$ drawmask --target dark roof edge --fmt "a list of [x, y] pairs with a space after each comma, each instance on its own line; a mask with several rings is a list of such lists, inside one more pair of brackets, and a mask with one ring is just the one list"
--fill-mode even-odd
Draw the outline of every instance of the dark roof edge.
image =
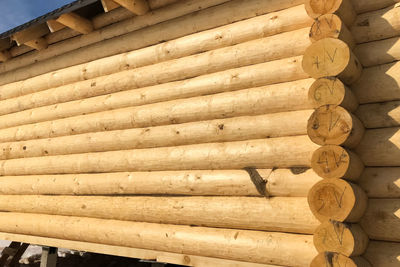
[[19, 32], [28, 28], [35, 25], [46, 23], [46, 21], [57, 18], [61, 15], [67, 13], [72, 12], [85, 6], [89, 5], [98, 1], [99, 0], [78, 0], [63, 6], [57, 9], [39, 17], [12, 29], [0, 34], [0, 39], [4, 39], [8, 37], [9, 37], [15, 33]]

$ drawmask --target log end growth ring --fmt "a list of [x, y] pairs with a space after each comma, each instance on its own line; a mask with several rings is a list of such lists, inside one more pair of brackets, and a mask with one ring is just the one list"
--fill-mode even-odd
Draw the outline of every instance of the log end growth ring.
[[314, 215], [319, 221], [324, 222], [331, 220], [339, 222], [355, 222], [359, 221], [365, 212], [367, 199], [365, 193], [358, 186], [341, 179], [325, 179], [314, 185], [310, 190], [308, 196], [308, 202], [311, 210]]
[[340, 6], [341, 8], [342, 2], [344, 0], [306, 0], [305, 2], [305, 6], [307, 13], [310, 17], [315, 19], [325, 14], [330, 14], [334, 13], [339, 10]]
[[310, 265], [310, 267], [319, 267], [323, 266], [336, 267], [344, 267], [342, 266], [351, 267], [371, 267], [371, 264], [364, 259], [360, 257], [352, 258], [350, 258], [340, 254], [331, 252], [325, 252], [317, 255], [313, 260]]
[[368, 243], [368, 237], [358, 224], [349, 224], [333, 221], [326, 221], [319, 226], [316, 230], [313, 237], [314, 244], [318, 252], [322, 252], [327, 251], [339, 253], [348, 257], [353, 256], [358, 256], [364, 253], [367, 247]]
[[324, 39], [325, 38], [334, 38], [338, 39], [340, 35], [343, 28], [343, 24], [341, 20], [337, 15], [333, 14], [327, 14], [322, 16], [321, 16], [316, 19], [311, 27], [310, 32], [310, 40], [313, 42]]
[[314, 43], [307, 48], [304, 55], [302, 64], [304, 71], [312, 77], [316, 79], [329, 76], [338, 76], [346, 70], [350, 63], [351, 57], [351, 51], [348, 45], [344, 42], [338, 39], [330, 38], [325, 38]]

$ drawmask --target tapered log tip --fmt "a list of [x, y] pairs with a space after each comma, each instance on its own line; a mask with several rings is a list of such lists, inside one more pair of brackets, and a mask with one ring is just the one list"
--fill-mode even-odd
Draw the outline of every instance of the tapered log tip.
[[358, 256], [364, 253], [367, 247], [368, 243], [368, 237], [358, 224], [350, 224], [333, 221], [329, 220], [321, 224], [316, 230], [313, 237], [314, 244], [318, 252], [322, 252], [327, 251], [339, 253], [348, 257], [353, 256]]
[[339, 9], [341, 5], [343, 0], [306, 0], [305, 2], [305, 6], [307, 13], [310, 17], [315, 19], [321, 16], [322, 15], [335, 13]]
[[362, 190], [356, 185], [341, 179], [324, 179], [313, 186], [310, 190], [308, 196], [308, 202], [311, 210], [314, 215], [319, 221], [324, 222], [331, 220], [342, 222], [356, 222], [360, 220], [366, 209], [366, 197]]
[[345, 177], [349, 169], [350, 165], [350, 155], [347, 150], [339, 146], [333, 145], [326, 145], [318, 149], [313, 153], [311, 161], [311, 165], [313, 169], [320, 177], [325, 178], [340, 178]]
[[364, 130], [362, 125], [355, 116], [354, 116], [344, 108], [336, 105], [325, 105], [316, 109], [308, 121], [307, 131], [308, 135], [313, 142], [320, 145], [343, 145], [349, 147], [355, 147], [361, 140]]
[[313, 42], [324, 39], [325, 38], [339, 38], [340, 35], [343, 27], [342, 21], [341, 20], [337, 15], [333, 14], [327, 14], [317, 18], [314, 22], [310, 30], [310, 40]]
[[310, 267], [320, 267], [324, 266], [331, 267], [344, 267], [342, 266], [351, 267], [371, 267], [370, 263], [364, 259], [360, 257], [350, 258], [340, 254], [331, 252], [322, 252], [324, 253], [319, 253], [313, 260], [310, 265]]

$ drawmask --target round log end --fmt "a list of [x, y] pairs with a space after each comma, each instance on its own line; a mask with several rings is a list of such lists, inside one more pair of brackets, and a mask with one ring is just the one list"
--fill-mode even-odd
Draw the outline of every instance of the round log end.
[[314, 108], [326, 105], [335, 105], [343, 107], [351, 112], [355, 111], [358, 107], [358, 103], [356, 98], [350, 89], [345, 86], [338, 78], [334, 77], [324, 77], [316, 80], [312, 85], [309, 90], [308, 97]]
[[359, 179], [364, 168], [364, 166], [359, 157], [354, 153], [340, 146], [332, 145], [326, 145], [318, 149], [313, 153], [311, 161], [311, 165], [313, 169], [320, 177], [325, 178], [343, 178], [348, 180], [355, 181]]
[[313, 237], [315, 246], [318, 252], [322, 252], [327, 251], [339, 253], [348, 257], [353, 256], [358, 256], [364, 253], [367, 247], [369, 241], [368, 237], [359, 225], [355, 224], [349, 224], [333, 221], [326, 221], [319, 226], [316, 230]]
[[325, 105], [316, 109], [308, 121], [307, 131], [310, 138], [314, 143], [321, 145], [343, 145], [347, 147], [353, 148], [359, 144], [364, 132], [364, 128], [361, 122], [352, 114], [342, 107], [334, 105]]
[[308, 202], [311, 210], [314, 215], [319, 221], [324, 222], [331, 220], [342, 222], [358, 222], [364, 214], [367, 204], [367, 197], [360, 187], [356, 185], [341, 179], [326, 179], [319, 182], [310, 189], [308, 196]]
[[330, 14], [334, 13], [339, 10], [343, 0], [306, 0], [305, 2], [305, 6], [307, 13], [310, 17], [315, 19], [325, 14]]
[[330, 267], [344, 267], [342, 266], [351, 267], [371, 267], [371, 264], [363, 258], [359, 257], [350, 258], [340, 254], [331, 252], [326, 252], [322, 253], [319, 253], [313, 260], [310, 265], [310, 267], [319, 267], [323, 266]]
[[337, 15], [333, 14], [327, 14], [319, 17], [315, 20], [310, 30], [310, 40], [313, 42], [324, 39], [325, 38], [333, 38], [337, 39], [339, 38], [343, 28], [343, 24], [341, 20]]
[[348, 45], [341, 40], [332, 38], [326, 38], [315, 42], [306, 49], [302, 62], [303, 70], [312, 77], [316, 79], [331, 76], [338, 76], [347, 84], [353, 83], [358, 79], [361, 74], [361, 65], [352, 53]]

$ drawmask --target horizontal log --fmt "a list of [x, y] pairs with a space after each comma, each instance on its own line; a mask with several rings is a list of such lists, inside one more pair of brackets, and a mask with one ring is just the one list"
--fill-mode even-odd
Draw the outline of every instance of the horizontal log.
[[[299, 75], [306, 75], [300, 70], [293, 69], [295, 62], [287, 61], [276, 61], [270, 64], [260, 64], [242, 68], [234, 69], [209, 75], [205, 75], [191, 79], [159, 85], [124, 91], [95, 97], [56, 104], [23, 111], [0, 116], [0, 129], [33, 123], [42, 122], [88, 114], [105, 111], [158, 103], [168, 101], [185, 98], [195, 97], [220, 93], [239, 90], [255, 86], [264, 86], [265, 91], [269, 92], [269, 104], [265, 103], [268, 108], [268, 112], [277, 112], [287, 110], [281, 106], [278, 108], [280, 102], [279, 98], [288, 103], [297, 96], [299, 103], [295, 106], [300, 109], [309, 107], [305, 94], [313, 80], [309, 79], [301, 80], [291, 82], [268, 85], [280, 80], [286, 79], [290, 80]], [[275, 74], [271, 69], [276, 68], [276, 64], [283, 64], [279, 70], [275, 70]], [[282, 77], [284, 71], [287, 73], [288, 77]], [[43, 97], [52, 94], [43, 92]], [[28, 102], [37, 103], [35, 98]], [[77, 96], [78, 94], [72, 92], [68, 94]], [[60, 93], [61, 89], [56, 91]]]
[[400, 242], [400, 199], [368, 199], [368, 207], [363, 218], [360, 223], [363, 228], [370, 238], [374, 240], [391, 241]]
[[[19, 97], [0, 101], [0, 115], [2, 115], [38, 107], [106, 94], [181, 80], [225, 70], [235, 68], [301, 55], [309, 44], [310, 42], [307, 35], [309, 29], [302, 29], [251, 41], [240, 44], [170, 61], [162, 62], [157, 64], [120, 72], [113, 74], [66, 85]], [[286, 45], [282, 45], [282, 38], [293, 40]]]
[[318, 107], [308, 120], [307, 131], [308, 135], [313, 142], [320, 145], [341, 145], [346, 147], [353, 148], [359, 144], [364, 133], [364, 127], [358, 118], [340, 106], [330, 105]]
[[42, 174], [93, 173], [129, 171], [190, 170], [223, 169], [242, 169], [248, 167], [260, 168], [289, 167], [309, 167], [312, 153], [317, 147], [305, 136], [297, 136], [295, 137], [286, 137], [225, 143], [215, 143], [172, 147], [105, 152], [43, 157], [30, 158], [1, 161], [0, 175], [29, 175]]
[[355, 54], [361, 63], [365, 67], [369, 67], [394, 62], [400, 60], [400, 37], [394, 37], [392, 38], [370, 42], [357, 45], [354, 51]]
[[319, 148], [313, 153], [311, 161], [311, 165], [314, 171], [320, 176], [327, 179], [334, 178], [341, 178], [352, 181], [357, 181], [361, 174], [364, 169], [364, 165], [363, 163], [357, 154], [340, 146], [331, 145], [327, 145]]
[[0, 213], [0, 229], [4, 232], [31, 235], [89, 242], [113, 245], [157, 250], [203, 256], [214, 257], [258, 263], [273, 264], [304, 267], [308, 265], [316, 254], [312, 244], [312, 237], [308, 235], [291, 234], [242, 230], [237, 230], [157, 224], [86, 218], [32, 214], [10, 213]]
[[118, 246], [99, 244], [79, 241], [66, 240], [28, 235], [14, 234], [0, 232], [0, 239], [5, 240], [33, 244], [50, 247], [60, 247], [77, 251], [82, 251], [124, 257], [140, 259], [146, 259], [163, 263], [168, 263], [182, 265], [203, 267], [214, 266], [224, 267], [241, 266], [245, 265], [249, 267], [278, 267], [275, 265], [269, 265], [239, 261], [199, 256], [151, 250]]
[[[22, 61], [17, 65], [32, 64], [34, 60], [42, 61], [43, 57], [49, 58], [42, 62], [35, 63], [36, 68], [34, 73], [30, 66], [23, 67], [19, 66], [18, 70], [0, 76], [1, 84], [12, 82], [28, 78], [48, 72], [67, 67], [91, 61], [100, 58], [130, 51], [157, 44], [166, 40], [172, 40], [196, 32], [213, 28], [256, 16], [302, 4], [303, 0], [276, 0], [266, 2], [262, 0], [237, 0], [233, 1], [223, 0], [203, 0], [200, 7], [204, 9], [199, 11], [199, 4], [197, 0], [179, 2], [175, 5], [171, 5], [164, 8], [111, 25], [101, 30], [101, 35], [96, 31], [79, 39], [77, 43], [75, 38], [61, 42], [59, 46], [53, 45], [52, 51], [40, 55], [41, 59], [33, 57]], [[65, 49], [71, 51], [58, 56], [55, 60], [51, 52], [61, 54]], [[7, 64], [9, 72], [12, 64]], [[195, 16], [190, 13], [198, 11]], [[92, 45], [82, 47], [85, 43]], [[93, 44], [92, 38], [98, 42]], [[30, 68], [30, 74], [25, 72]], [[147, 27], [152, 24], [155, 27]], [[216, 6], [211, 8], [206, 7]]]
[[324, 77], [316, 80], [315, 81], [310, 88], [308, 95], [309, 95], [309, 100], [313, 105], [314, 109], [325, 105], [331, 105], [340, 106], [353, 113], [358, 107], [358, 101], [355, 96], [353, 92], [336, 77]]
[[365, 251], [368, 245], [369, 240], [368, 237], [359, 224], [350, 224], [333, 221], [327, 221], [320, 224], [317, 228], [314, 233], [313, 241], [316, 248], [318, 252], [322, 253], [326, 251], [338, 253], [345, 256], [349, 257], [354, 256], [358, 256], [362, 255]]
[[347, 44], [341, 40], [332, 38], [326, 38], [315, 42], [307, 48], [304, 54], [302, 65], [305, 72], [315, 79], [331, 76], [337, 76], [343, 82], [349, 85], [357, 81], [361, 74], [362, 68], [360, 63]]
[[352, 3], [357, 12], [358, 13], [362, 13], [370, 11], [374, 11], [376, 10], [385, 8], [392, 5], [393, 5], [400, 1], [398, 0], [352, 0]]
[[[0, 210], [2, 211], [83, 217], [129, 221], [183, 225], [201, 226], [236, 229], [258, 230], [312, 234], [319, 223], [308, 208], [307, 198], [284, 198], [230, 197], [114, 197], [90, 196], [10, 196], [0, 195]], [[260, 217], [261, 214], [269, 215]]]
[[322, 266], [339, 267], [343, 266], [352, 267], [371, 267], [371, 264], [363, 258], [361, 257], [355, 257], [349, 258], [341, 254], [330, 252], [322, 252], [324, 253], [319, 253], [313, 260], [310, 265], [310, 267], [318, 267]]
[[[16, 69], [26, 67], [36, 62], [43, 61], [50, 58], [63, 55], [74, 50], [85, 49], [91, 45], [95, 45], [100, 42], [104, 41], [141, 30], [145, 28], [169, 21], [189, 15], [196, 11], [201, 11], [208, 8], [228, 2], [228, 0], [205, 0], [201, 6], [190, 0], [189, 1], [181, 2], [180, 4], [167, 7], [149, 13], [144, 16], [137, 16], [108, 26], [85, 35], [81, 35], [54, 44], [41, 53], [31, 53], [19, 58], [19, 62], [16, 58], [6, 66], [0, 66], [0, 73], [9, 72]], [[144, 22], [145, 19], [147, 23]]]
[[367, 207], [367, 197], [363, 190], [357, 185], [341, 179], [324, 179], [313, 186], [310, 191], [308, 196], [308, 200], [310, 208], [313, 213], [319, 221], [324, 222], [331, 220], [342, 222], [347, 222], [354, 223], [359, 221], [364, 214]]
[[389, 267], [397, 267], [399, 263], [400, 251], [400, 244], [392, 242], [375, 242], [370, 242], [370, 243], [364, 256], [371, 264], [372, 266]]
[[[174, 100], [158, 103], [95, 113], [57, 120], [19, 126], [0, 130], [0, 142], [29, 140], [93, 132], [166, 125], [214, 119], [220, 119], [241, 116], [264, 114], [272, 112], [283, 112], [293, 110], [311, 109], [307, 99], [307, 87], [303, 80], [290, 83], [272, 85], [206, 96]], [[145, 95], [135, 97], [147, 97]]]
[[371, 198], [400, 198], [400, 168], [366, 168], [358, 182], [359, 184], [367, 194]]
[[95, 174], [55, 175], [3, 176], [0, 180], [0, 194], [7, 195], [172, 195], [239, 196], [306, 197], [310, 188], [321, 179], [311, 169], [303, 168], [293, 168], [289, 169], [249, 169], [245, 170], [185, 171], [113, 173]]
[[25, 141], [0, 143], [0, 160], [43, 156], [72, 154], [143, 148], [161, 147], [216, 142], [239, 141], [254, 139], [300, 135], [306, 135], [307, 117], [311, 116], [312, 110], [305, 110], [303, 111], [297, 111], [281, 113], [277, 113], [255, 116], [248, 116], [214, 120], [145, 128], [139, 128], [82, 134], [76, 135], [42, 139], [37, 139]]
[[389, 38], [394, 37], [400, 35], [400, 23], [398, 22], [398, 18], [400, 15], [398, 4], [382, 9], [362, 14], [358, 16], [355, 22], [351, 28], [351, 32], [355, 39], [357, 43], [362, 43], [380, 40]]
[[352, 84], [352, 89], [360, 103], [366, 103], [383, 102], [396, 100], [400, 100], [400, 62], [396, 62], [394, 63], [386, 64], [368, 68], [364, 68], [362, 74], [360, 78], [356, 83]]
[[393, 128], [371, 129], [366, 131], [365, 135], [361, 143], [357, 147], [355, 151], [359, 156], [366, 166], [374, 166], [378, 167], [385, 166], [391, 167], [392, 166], [400, 166], [400, 127], [395, 127]]
[[306, 0], [305, 5], [307, 12], [309, 16], [315, 19], [323, 15], [328, 14], [335, 14], [341, 18], [344, 22], [348, 26], [352, 25], [355, 20], [357, 15], [355, 10], [352, 4], [352, 0], [330, 0], [320, 1], [310, 0]]
[[310, 37], [311, 41], [315, 42], [322, 39], [327, 38], [332, 38], [339, 39], [343, 41], [348, 44], [352, 51], [356, 44], [352, 34], [347, 27], [337, 15], [333, 14], [325, 14], [315, 19], [310, 31]]
[[311, 21], [308, 17], [302, 5], [280, 11], [271, 13], [202, 32], [182, 37], [177, 39], [141, 49], [132, 51], [125, 53], [99, 59], [91, 62], [70, 67], [53, 72], [30, 78], [30, 79], [0, 86], [0, 99], [5, 99], [20, 96], [71, 83], [111, 74], [119, 71], [146, 66], [164, 61], [183, 57], [202, 52], [237, 44], [243, 42], [305, 27], [310, 25]]
[[356, 111], [356, 115], [362, 122], [366, 128], [378, 128], [391, 127], [395, 127], [400, 125], [400, 101], [393, 101], [391, 102], [387, 102], [374, 104], [370, 104], [360, 105], [359, 109]]

